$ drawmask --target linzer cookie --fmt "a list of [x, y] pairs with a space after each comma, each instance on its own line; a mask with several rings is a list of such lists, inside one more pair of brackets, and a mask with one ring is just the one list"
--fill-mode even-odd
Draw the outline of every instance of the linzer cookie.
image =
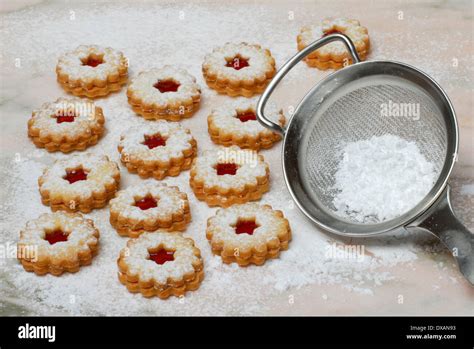
[[193, 240], [177, 234], [163, 232], [143, 233], [136, 239], [130, 239], [126, 247], [121, 251], [118, 261], [119, 272], [118, 276], [121, 283], [125, 285], [130, 292], [135, 293], [139, 292], [146, 297], [157, 296], [163, 300], [171, 296], [184, 296], [187, 291], [192, 291], [198, 288], [204, 277], [203, 263], [199, 249], [194, 244]]
[[196, 82], [195, 78], [184, 70], [167, 65], [159, 69], [153, 69], [149, 71], [142, 72], [135, 78], [130, 83], [127, 91], [128, 101], [134, 111], [146, 119], [163, 119], [171, 121], [177, 121], [191, 116], [199, 109], [201, 91], [199, 86]]
[[105, 119], [101, 108], [97, 106], [91, 101], [75, 98], [60, 98], [52, 103], [44, 103], [40, 109], [33, 112], [31, 117], [28, 121], [28, 135], [36, 146], [40, 148], [44, 148], [50, 152], [59, 151], [66, 153], [76, 150], [83, 150], [92, 145], [96, 144], [104, 131], [104, 127]]
[[20, 238], [17, 245], [18, 249], [17, 257], [26, 271], [34, 272], [38, 275], [43, 275], [48, 273], [58, 276], [66, 272], [76, 273], [82, 266], [91, 264], [93, 256], [97, 253], [99, 240], [99, 231], [95, 228], [92, 220], [86, 219], [81, 215], [76, 213], [57, 212], [40, 215], [37, 219], [29, 221], [26, 226], [20, 233]]
[[[249, 100], [245, 99], [239, 99], [239, 100], [226, 103], [214, 109], [208, 117], [208, 131], [214, 143], [226, 146], [236, 145], [242, 148], [247, 148], [255, 150], [270, 148], [273, 144], [282, 138], [279, 134], [271, 131], [260, 125], [256, 118], [256, 106], [257, 100], [253, 99]], [[265, 110], [267, 117], [278, 122], [282, 128], [285, 124], [285, 118], [282, 111], [277, 108], [274, 104], [268, 104]]]
[[121, 52], [106, 46], [106, 48], [94, 45], [81, 45], [73, 51], [65, 54], [60, 57], [56, 68], [57, 78], [60, 85], [68, 92], [78, 96], [93, 98], [104, 96], [112, 92], [120, 90], [123, 85], [127, 82], [128, 76], [128, 61]]
[[40, 192], [43, 204], [50, 206], [53, 211], [62, 210], [71, 212], [80, 211], [84, 213], [88, 213], [93, 209], [104, 207], [107, 203], [115, 194], [119, 187], [120, 175], [119, 169], [116, 163], [109, 160], [108, 156], [88, 154], [77, 154], [62, 160], [58, 160], [50, 167], [45, 169], [42, 176], [38, 180]]
[[190, 174], [190, 185], [198, 199], [204, 201], [210, 206], [219, 206], [226, 207], [236, 204], [260, 199], [264, 193], [269, 190], [269, 166], [264, 160], [263, 156], [252, 150], [245, 150], [234, 146], [226, 148], [222, 147], [216, 150], [210, 150], [205, 152], [194, 160]]
[[177, 176], [180, 172], [190, 168], [193, 159], [197, 152], [197, 144], [189, 130], [184, 128], [177, 123], [173, 123], [162, 120], [154, 122], [146, 122], [140, 125], [133, 127], [121, 136], [118, 148], [122, 162], [131, 173], [137, 173], [143, 178], [148, 178], [152, 177], [159, 180], [167, 176]]
[[262, 265], [267, 259], [279, 257], [280, 251], [288, 249], [288, 245], [291, 238], [291, 231], [289, 223], [281, 211], [273, 210], [271, 206], [267, 205], [259, 205], [255, 203], [249, 203], [241, 205], [235, 205], [225, 209], [219, 209], [214, 216], [208, 219], [206, 235], [211, 245], [213, 253], [220, 256], [225, 263], [237, 263], [241, 266], [246, 266], [250, 264]]
[[[355, 46], [358, 54], [361, 60], [365, 60], [370, 48], [370, 42], [367, 28], [361, 26], [359, 20], [341, 18], [335, 19], [323, 19], [322, 24], [303, 27], [297, 37], [298, 50], [302, 50], [313, 42], [327, 35], [335, 33], [341, 33], [346, 35], [351, 39]], [[351, 59], [347, 49], [342, 42], [332, 42], [311, 53], [304, 59], [309, 66], [318, 68], [323, 70], [328, 69], [338, 69], [350, 63]]]
[[268, 49], [265, 49], [258, 45], [253, 45], [246, 43], [226, 43], [224, 46], [215, 48], [212, 53], [206, 55], [202, 67], [202, 72], [208, 86], [219, 93], [234, 96], [243, 96], [248, 97], [262, 93], [265, 88], [276, 72], [275, 61]]
[[162, 184], [152, 180], [148, 180], [127, 188], [118, 192], [115, 198], [110, 201], [110, 222], [120, 235], [135, 238], [146, 231], [154, 231], [160, 229], [170, 231], [184, 231], [186, 227], [191, 220], [191, 215], [187, 195], [180, 191], [178, 187]]

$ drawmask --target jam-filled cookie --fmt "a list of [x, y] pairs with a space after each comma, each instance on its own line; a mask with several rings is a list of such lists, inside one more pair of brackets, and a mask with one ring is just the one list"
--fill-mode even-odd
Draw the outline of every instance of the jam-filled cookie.
[[149, 71], [142, 72], [135, 78], [130, 83], [127, 91], [128, 101], [134, 111], [146, 119], [164, 119], [170, 121], [177, 121], [191, 116], [199, 109], [201, 90], [194, 77], [182, 69], [167, 65], [159, 69], [153, 69]]
[[40, 192], [43, 204], [50, 206], [53, 211], [62, 210], [71, 212], [80, 211], [84, 213], [88, 213], [93, 209], [104, 207], [107, 203], [115, 194], [119, 187], [120, 175], [118, 165], [114, 162], [110, 161], [108, 157], [104, 155], [84, 154], [77, 154], [61, 160], [57, 160], [51, 167], [45, 169], [42, 176], [38, 180]]
[[286, 250], [291, 239], [291, 229], [288, 221], [280, 210], [273, 210], [271, 206], [267, 205], [259, 205], [255, 203], [248, 203], [241, 205], [234, 205], [225, 209], [219, 209], [214, 216], [208, 219], [206, 235], [211, 245], [213, 253], [220, 256], [225, 263], [237, 263], [241, 266], [246, 266], [250, 264], [262, 265], [268, 259], [278, 257], [281, 250]]
[[187, 291], [192, 291], [197, 289], [204, 277], [203, 262], [200, 251], [194, 244], [193, 240], [177, 234], [162, 232], [147, 233], [141, 235], [136, 239], [130, 239], [127, 243], [127, 247], [121, 251], [118, 261], [119, 272], [118, 276], [121, 283], [125, 285], [130, 292], [135, 293], [139, 292], [146, 297], [157, 296], [163, 300], [171, 296], [184, 296]]
[[44, 148], [50, 152], [59, 151], [66, 153], [76, 150], [83, 150], [92, 145], [96, 144], [103, 133], [105, 120], [102, 109], [90, 101], [77, 98], [59, 98], [55, 102], [43, 104], [41, 108], [33, 112], [31, 117], [28, 121], [28, 135], [36, 146], [40, 148]]
[[[217, 144], [227, 146], [236, 145], [242, 148], [247, 148], [255, 150], [270, 148], [273, 144], [282, 138], [279, 134], [271, 131], [260, 125], [256, 118], [256, 106], [257, 100], [253, 99], [249, 100], [245, 99], [226, 103], [214, 109], [208, 117], [208, 131], [213, 142]], [[283, 127], [285, 124], [285, 118], [281, 109], [280, 110], [273, 104], [268, 104], [265, 110], [266, 115], [277, 122]]]
[[[302, 28], [297, 38], [298, 50], [302, 50], [313, 42], [327, 35], [335, 33], [341, 33], [346, 35], [351, 39], [355, 46], [358, 54], [361, 60], [365, 60], [370, 48], [370, 42], [367, 28], [361, 26], [359, 20], [339, 18], [337, 19], [324, 19], [320, 25], [306, 26]], [[342, 42], [336, 41], [326, 45], [309, 54], [305, 59], [308, 66], [315, 67], [323, 70], [328, 69], [338, 69], [350, 63], [350, 56], [346, 48]]]
[[34, 272], [38, 275], [43, 275], [48, 273], [58, 276], [66, 272], [76, 273], [82, 266], [91, 264], [93, 256], [97, 253], [99, 240], [99, 231], [95, 228], [92, 220], [86, 219], [81, 215], [77, 213], [56, 212], [43, 214], [36, 219], [29, 221], [26, 226], [20, 233], [20, 238], [17, 245], [18, 251], [17, 256], [26, 271]]
[[202, 72], [208, 86], [219, 93], [231, 96], [243, 96], [248, 97], [262, 93], [265, 88], [276, 72], [275, 61], [268, 49], [265, 49], [258, 45], [253, 45], [246, 43], [226, 43], [224, 46], [215, 48], [212, 53], [206, 55], [202, 67]]
[[122, 135], [118, 147], [122, 163], [124, 164], [131, 173], [137, 173], [143, 178], [148, 178], [152, 177], [159, 180], [167, 176], [177, 176], [180, 172], [190, 168], [193, 159], [197, 152], [197, 144], [189, 130], [176, 123], [160, 120], [155, 122], [149, 122], [130, 128], [126, 133]]
[[190, 174], [190, 185], [198, 199], [204, 201], [210, 206], [219, 206], [226, 207], [236, 204], [260, 199], [264, 193], [269, 190], [269, 166], [264, 160], [263, 156], [252, 150], [244, 150], [233, 146], [228, 148], [220, 147], [219, 149], [206, 151], [194, 160]]
[[139, 184], [118, 192], [115, 198], [110, 201], [110, 222], [120, 235], [135, 238], [146, 231], [154, 231], [160, 229], [170, 231], [184, 231], [186, 227], [191, 220], [191, 216], [188, 199], [186, 194], [180, 191], [178, 187], [170, 186], [151, 180], [147, 180]]
[[59, 58], [58, 63], [56, 67], [57, 79], [60, 85], [68, 92], [78, 96], [93, 98], [104, 96], [112, 92], [120, 90], [123, 85], [127, 82], [128, 76], [128, 62], [122, 52], [113, 49], [109, 47], [106, 48], [94, 45], [81, 45], [71, 52], [66, 53]]

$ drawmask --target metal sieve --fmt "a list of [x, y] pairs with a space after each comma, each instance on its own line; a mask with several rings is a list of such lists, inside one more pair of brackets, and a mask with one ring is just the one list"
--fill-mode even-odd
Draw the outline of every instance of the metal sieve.
[[[285, 63], [263, 93], [257, 105], [257, 118], [262, 125], [284, 136], [282, 161], [286, 184], [296, 204], [307, 217], [319, 227], [328, 232], [346, 236], [363, 237], [405, 229], [409, 231], [426, 230], [438, 237], [452, 252], [458, 263], [461, 271], [470, 283], [474, 285], [474, 235], [455, 217], [450, 203], [448, 179], [456, 160], [458, 148], [458, 127], [453, 107], [446, 94], [433, 79], [421, 71], [409, 65], [392, 61], [371, 61], [361, 62], [352, 41], [344, 34], [332, 34], [314, 42]], [[381, 222], [369, 221], [362, 223], [337, 213], [333, 204], [335, 175], [344, 145], [351, 142], [384, 135], [391, 134], [416, 143], [421, 152], [435, 167], [437, 179], [431, 190], [415, 207], [395, 218]], [[268, 99], [280, 81], [297, 63], [314, 50], [336, 40], [341, 41], [349, 51], [353, 64], [331, 74], [310, 90], [297, 107], [285, 129], [265, 116], [264, 109]], [[381, 106], [385, 103], [398, 103], [397, 105], [419, 105], [418, 117], [381, 115]]]

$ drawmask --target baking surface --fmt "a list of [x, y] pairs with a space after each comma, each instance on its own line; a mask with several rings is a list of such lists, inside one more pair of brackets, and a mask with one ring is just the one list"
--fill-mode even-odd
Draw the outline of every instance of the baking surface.
[[[289, 220], [293, 231], [293, 240], [288, 251], [261, 267], [240, 268], [234, 265], [223, 265], [219, 257], [212, 256], [205, 235], [206, 219], [216, 211], [196, 199], [188, 184], [189, 171], [163, 181], [169, 184], [177, 185], [189, 195], [193, 219], [185, 234], [195, 240], [203, 255], [206, 276], [200, 288], [180, 299], [172, 298], [165, 301], [130, 294], [117, 280], [116, 260], [126, 241], [110, 226], [108, 208], [94, 211], [86, 216], [94, 220], [101, 233], [99, 254], [88, 267], [83, 267], [77, 274], [39, 277], [25, 271], [10, 253], [25, 222], [50, 209], [41, 204], [36, 181], [44, 168], [65, 155], [37, 149], [27, 137], [27, 121], [33, 109], [66, 94], [56, 82], [55, 67], [59, 55], [83, 43], [110, 46], [122, 51], [130, 60], [130, 76], [134, 77], [138, 72], [167, 64], [180, 65], [196, 77], [203, 90], [201, 110], [191, 118], [182, 122], [194, 134], [200, 151], [214, 147], [207, 132], [207, 116], [212, 108], [231, 98], [218, 95], [206, 86], [201, 73], [202, 58], [216, 46], [229, 41], [258, 43], [270, 49], [279, 67], [296, 52], [296, 36], [303, 25], [315, 23], [328, 16], [356, 18], [368, 28], [373, 48], [368, 58], [397, 60], [413, 65], [428, 73], [446, 90], [456, 110], [460, 129], [460, 154], [451, 179], [453, 205], [458, 216], [472, 232], [474, 225], [473, 36], [473, 6], [471, 1], [454, 2], [434, 1], [412, 2], [381, 1], [241, 2], [237, 4], [185, 2], [174, 4], [147, 2], [104, 3], [31, 1], [15, 2], [6, 0], [1, 5], [0, 107], [1, 127], [1, 218], [0, 259], [0, 314], [134, 315], [285, 314], [337, 315], [344, 314], [473, 314], [474, 290], [460, 275], [453, 259], [440, 243], [430, 235], [404, 233], [368, 239], [345, 239], [321, 233], [296, 208], [285, 186], [280, 162], [281, 142], [271, 149], [262, 152], [271, 169], [271, 189], [261, 201], [283, 211]], [[96, 101], [103, 108], [106, 119], [106, 134], [89, 152], [108, 154], [115, 162], [119, 160], [116, 148], [119, 136], [138, 120], [126, 101], [125, 89]], [[272, 99], [288, 115], [308, 90], [331, 71], [319, 71], [300, 63], [287, 77]], [[141, 181], [121, 166], [122, 188]], [[344, 246], [354, 247], [360, 254], [337, 254]]]

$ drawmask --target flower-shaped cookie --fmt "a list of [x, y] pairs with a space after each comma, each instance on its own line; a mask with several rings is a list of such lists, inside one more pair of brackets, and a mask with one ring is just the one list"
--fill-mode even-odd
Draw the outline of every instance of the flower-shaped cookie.
[[228, 148], [222, 147], [216, 150], [211, 150], [204, 152], [202, 156], [197, 157], [193, 162], [190, 174], [190, 185], [198, 199], [204, 201], [210, 206], [218, 206], [227, 207], [237, 203], [243, 203], [255, 200], [259, 200], [265, 192], [269, 191], [269, 166], [264, 160], [263, 156], [252, 150], [245, 150], [233, 146]]
[[104, 207], [107, 203], [115, 194], [118, 189], [120, 178], [120, 174], [118, 166], [115, 162], [110, 161], [108, 157], [103, 155], [83, 154], [74, 155], [62, 160], [58, 160], [50, 167], [45, 169], [38, 181], [43, 204], [50, 206], [53, 211], [62, 210], [71, 212], [80, 211], [84, 213], [89, 213], [92, 209]]
[[61, 56], [56, 67], [57, 79], [60, 85], [68, 92], [78, 96], [83, 96], [93, 98], [104, 96], [112, 92], [120, 90], [126, 82], [128, 78], [128, 61], [121, 52], [108, 47], [104, 48], [96, 45], [81, 45], [74, 50]]
[[31, 117], [28, 121], [28, 134], [36, 146], [40, 148], [44, 148], [50, 152], [59, 151], [66, 153], [75, 150], [83, 150], [89, 146], [96, 144], [99, 139], [103, 135], [105, 119], [101, 108], [90, 101], [77, 98], [59, 98], [53, 103], [44, 103], [40, 109], [33, 112]]
[[40, 215], [37, 219], [29, 221], [26, 226], [20, 233], [20, 238], [17, 245], [18, 249], [17, 257], [23, 266], [25, 270], [34, 272], [38, 275], [43, 275], [49, 273], [58, 276], [65, 272], [77, 272], [81, 266], [90, 264], [93, 256], [97, 253], [99, 238], [99, 231], [95, 228], [92, 220], [86, 219], [81, 215], [77, 213], [55, 212]]
[[[355, 46], [358, 54], [361, 60], [365, 60], [370, 48], [370, 42], [367, 28], [360, 25], [359, 21], [352, 19], [347, 19], [343, 18], [333, 19], [328, 18], [322, 21], [321, 25], [303, 27], [297, 37], [298, 50], [302, 50], [310, 44], [324, 36], [335, 33], [341, 33], [346, 35], [351, 39]], [[306, 63], [310, 66], [325, 70], [326, 69], [338, 69], [350, 63], [350, 55], [342, 42], [336, 41], [328, 44], [320, 48], [308, 55], [305, 59]]]
[[219, 93], [234, 96], [243, 96], [248, 97], [262, 93], [265, 88], [276, 72], [275, 61], [268, 49], [264, 49], [258, 45], [253, 45], [246, 43], [226, 43], [224, 46], [215, 48], [212, 53], [206, 55], [202, 67], [203, 75], [209, 87], [215, 90]]
[[178, 187], [170, 186], [151, 180], [147, 180], [139, 184], [118, 192], [115, 198], [110, 201], [110, 223], [116, 229], [119, 234], [135, 238], [146, 231], [154, 231], [160, 229], [170, 231], [183, 231], [191, 220], [191, 215], [187, 195], [180, 191]]
[[194, 244], [193, 240], [177, 234], [163, 232], [143, 233], [136, 239], [129, 239], [127, 247], [122, 250], [118, 259], [119, 275], [120, 282], [125, 285], [130, 292], [135, 293], [141, 292], [143, 296], [148, 297], [157, 296], [162, 299], [166, 299], [172, 295], [177, 296], [182, 296], [188, 291], [196, 290], [199, 286], [204, 277], [203, 262], [201, 258], [200, 251]]
[[134, 111], [146, 119], [163, 119], [171, 121], [177, 121], [191, 116], [199, 109], [201, 91], [199, 86], [196, 82], [195, 78], [184, 70], [171, 66], [164, 66], [164, 67], [140, 73], [129, 85], [127, 91], [128, 101]]
[[284, 217], [282, 211], [274, 210], [268, 205], [259, 205], [255, 203], [247, 203], [242, 205], [235, 205], [225, 209], [219, 209], [214, 217], [208, 218], [206, 235], [211, 245], [212, 250], [214, 254], [220, 255], [225, 263], [230, 263], [235, 262], [242, 266], [246, 266], [250, 264], [262, 265], [267, 259], [278, 257], [281, 250], [286, 250], [291, 239], [291, 231], [288, 220]]
[[147, 122], [129, 129], [126, 133], [122, 135], [118, 147], [122, 162], [131, 173], [137, 173], [143, 178], [147, 178], [152, 177], [156, 179], [161, 179], [167, 176], [177, 176], [182, 171], [190, 168], [193, 159], [197, 152], [197, 144], [188, 129], [183, 128], [180, 124], [161, 120], [154, 122]]
[[[226, 146], [236, 145], [242, 148], [247, 148], [255, 150], [270, 148], [273, 144], [282, 138], [279, 134], [271, 131], [260, 125], [256, 118], [256, 106], [257, 100], [253, 99], [250, 100], [244, 99], [225, 103], [214, 109], [208, 117], [208, 131], [214, 143]], [[274, 104], [268, 104], [265, 111], [266, 115], [280, 124], [280, 126], [284, 126], [285, 122], [285, 118], [282, 111], [277, 108]]]

